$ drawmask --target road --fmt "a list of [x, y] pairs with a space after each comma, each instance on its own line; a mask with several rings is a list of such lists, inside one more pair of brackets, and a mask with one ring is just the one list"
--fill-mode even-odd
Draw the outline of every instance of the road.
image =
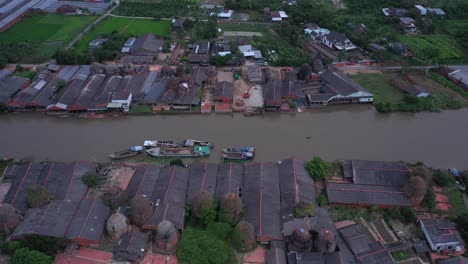
[[118, 6], [119, 5], [118, 3], [112, 7], [107, 11], [100, 17], [93, 22], [93, 23], [89, 25], [69, 43], [68, 44], [66, 47], [68, 49], [70, 48], [83, 37], [83, 35], [90, 31], [93, 28], [100, 22], [105, 18], [110, 15], [111, 12], [115, 10]]

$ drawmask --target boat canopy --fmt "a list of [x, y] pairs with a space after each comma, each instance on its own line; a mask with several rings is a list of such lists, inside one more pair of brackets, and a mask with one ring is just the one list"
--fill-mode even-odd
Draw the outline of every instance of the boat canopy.
[[133, 146], [129, 149], [134, 152], [135, 152], [143, 150], [143, 147], [141, 146]]

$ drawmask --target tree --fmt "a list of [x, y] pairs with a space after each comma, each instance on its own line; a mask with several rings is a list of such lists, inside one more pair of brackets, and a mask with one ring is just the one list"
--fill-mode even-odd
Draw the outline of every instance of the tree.
[[468, 243], [468, 213], [465, 213], [458, 215], [456, 218], [452, 219], [457, 225], [457, 228], [462, 238], [465, 242], [466, 243]]
[[438, 170], [433, 173], [433, 180], [436, 185], [442, 187], [448, 186], [452, 181], [449, 175], [439, 170]]
[[200, 264], [223, 264], [227, 262], [231, 251], [224, 241], [217, 239], [211, 235], [207, 231], [197, 230], [188, 227], [184, 232], [177, 254], [178, 260], [183, 263]]
[[99, 175], [92, 173], [88, 173], [90, 174], [86, 174], [81, 177], [81, 181], [90, 188], [94, 188], [99, 186], [101, 183], [101, 181]]
[[16, 250], [12, 257], [10, 261], [11, 264], [48, 264], [52, 263], [52, 257], [49, 256], [38, 251], [32, 250], [27, 249], [29, 248], [22, 248], [17, 250]]
[[404, 188], [404, 189], [406, 193], [409, 197], [412, 204], [416, 206], [422, 203], [423, 200], [427, 191], [427, 187], [425, 182], [423, 178], [419, 176], [412, 176], [408, 181]]
[[298, 73], [298, 79], [300, 80], [304, 80], [309, 76], [312, 74], [312, 67], [307, 63], [303, 63], [305, 64], [302, 64]]
[[8, 61], [8, 60], [4, 55], [0, 55], [0, 69], [2, 69], [7, 65]]
[[432, 188], [428, 188], [428, 189], [425, 195], [424, 199], [422, 203], [423, 206], [429, 209], [431, 209], [435, 208], [436, 204], [435, 198], [435, 194]]
[[328, 172], [331, 167], [331, 165], [327, 162], [323, 160], [319, 157], [315, 157], [311, 160], [307, 161], [306, 166], [306, 168], [310, 176], [316, 181], [318, 181], [324, 179], [328, 176]]

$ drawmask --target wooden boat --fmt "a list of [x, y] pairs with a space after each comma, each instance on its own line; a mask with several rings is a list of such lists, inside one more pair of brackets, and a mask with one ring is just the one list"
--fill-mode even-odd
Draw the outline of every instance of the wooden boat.
[[127, 150], [126, 150], [115, 152], [107, 156], [110, 158], [114, 160], [122, 159], [132, 157], [137, 155], [141, 152], [132, 151], [129, 149]]
[[207, 146], [196, 146], [194, 147], [171, 148], [159, 148], [159, 147], [146, 150], [146, 153], [151, 156], [156, 157], [198, 157], [209, 156], [210, 152], [210, 148]]
[[458, 188], [462, 191], [466, 191], [466, 187], [461, 176], [459, 172], [456, 168], [451, 168], [453, 169], [448, 169], [449, 172], [452, 176]]
[[190, 139], [186, 139], [182, 141], [182, 145], [185, 147], [205, 146], [212, 148], [212, 144], [210, 142], [206, 141], [196, 140]]
[[255, 149], [252, 147], [245, 147], [243, 148], [227, 148], [223, 149], [223, 153], [222, 155], [223, 159], [236, 160], [250, 160], [254, 158]]
[[169, 147], [174, 148], [179, 146], [179, 145], [176, 141], [168, 140], [145, 140], [144, 143], [144, 147], [147, 148], [154, 148], [158, 147], [163, 148]]

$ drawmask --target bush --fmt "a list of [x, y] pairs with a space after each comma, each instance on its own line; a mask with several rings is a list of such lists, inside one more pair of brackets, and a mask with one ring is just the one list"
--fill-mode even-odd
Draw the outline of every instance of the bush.
[[99, 186], [101, 184], [101, 180], [99, 176], [99, 175], [91, 173], [90, 174], [86, 174], [81, 177], [81, 179], [82, 183], [86, 185], [90, 188], [94, 188]]
[[416, 223], [417, 219], [416, 212], [413, 208], [401, 208], [401, 214], [405, 223]]
[[316, 181], [318, 181], [324, 179], [328, 176], [328, 172], [331, 167], [330, 163], [324, 161], [319, 157], [315, 157], [311, 160], [307, 161], [306, 166], [306, 168], [310, 176]]
[[50, 256], [56, 255], [58, 251], [61, 251], [65, 249], [68, 243], [68, 240], [64, 238], [59, 238], [49, 237], [37, 235], [31, 235], [20, 241], [23, 247], [38, 251]]
[[300, 202], [295, 209], [295, 213], [296, 217], [301, 218], [305, 217], [309, 217], [315, 215], [315, 207], [313, 203], [309, 203], [309, 204], [304, 202]]
[[182, 160], [180, 159], [174, 159], [176, 160], [171, 160], [170, 163], [171, 166], [175, 165], [176, 166], [182, 167], [186, 167]]
[[287, 100], [287, 101], [289, 105], [289, 107], [293, 109], [298, 107], [297, 104], [297, 103], [290, 99]]
[[13, 255], [10, 261], [10, 264], [47, 264], [52, 263], [52, 257], [49, 256], [38, 251], [32, 250], [30, 250], [26, 248], [22, 248], [17, 250], [16, 251]]
[[207, 208], [209, 209], [203, 208], [202, 211], [202, 215], [200, 221], [201, 225], [205, 227], [209, 226], [211, 224], [216, 220], [217, 212], [215, 208]]
[[226, 223], [218, 222], [213, 222], [208, 224], [207, 229], [206, 229], [209, 234], [215, 238], [221, 240], [226, 240], [231, 234], [233, 230], [233, 228], [230, 224]]
[[375, 106], [378, 112], [385, 113], [390, 112], [392, 111], [392, 107], [391, 103], [387, 102], [388, 103], [378, 102], [374, 104], [376, 105]]
[[457, 216], [456, 218], [452, 219], [457, 225], [458, 231], [459, 231], [462, 238], [465, 242], [466, 243], [468, 243], [468, 214], [466, 213], [465, 213]]
[[225, 263], [228, 261], [230, 253], [230, 249], [225, 242], [213, 237], [209, 232], [205, 231], [189, 228], [184, 231], [177, 254], [178, 260], [182, 263], [200, 264]]
[[435, 208], [436, 204], [435, 198], [435, 194], [432, 188], [430, 187], [428, 188], [423, 201], [422, 204], [425, 208], [431, 209]]
[[452, 182], [452, 181], [449, 175], [446, 173], [439, 170], [438, 170], [433, 173], [433, 179], [434, 183], [438, 186], [443, 187], [449, 186]]
[[323, 206], [328, 205], [328, 201], [327, 197], [326, 197], [323, 195], [319, 195], [316, 199], [319, 206]]

